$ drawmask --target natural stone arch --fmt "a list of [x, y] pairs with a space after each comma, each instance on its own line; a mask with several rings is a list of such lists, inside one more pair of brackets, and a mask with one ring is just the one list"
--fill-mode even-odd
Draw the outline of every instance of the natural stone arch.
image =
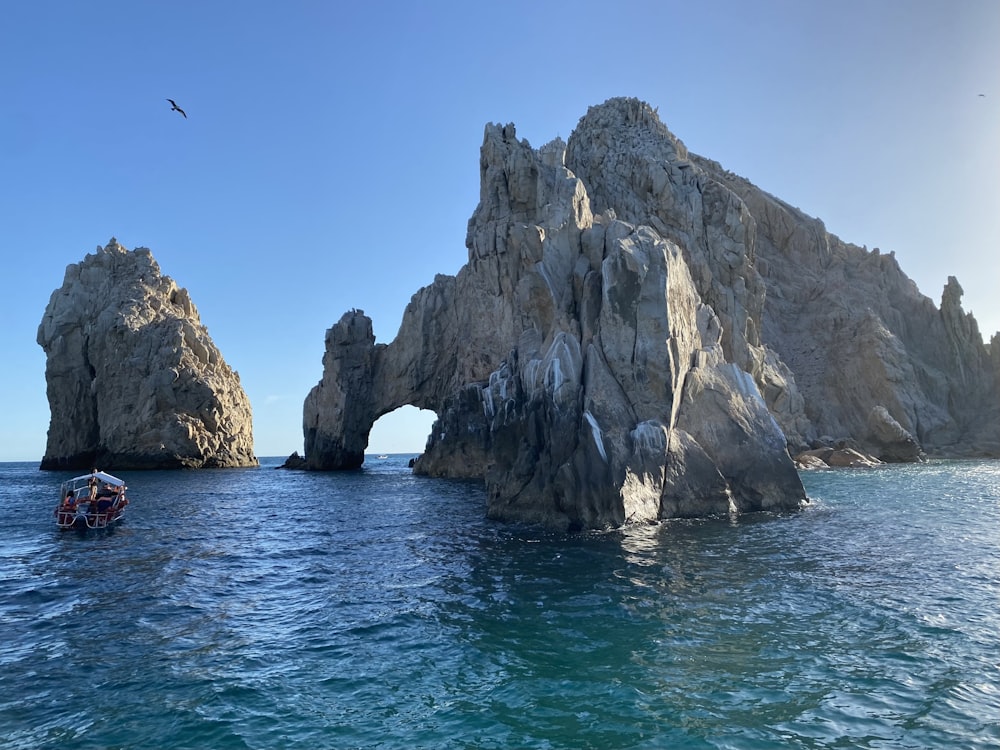
[[537, 150], [516, 137], [514, 125], [487, 124], [480, 154], [481, 197], [467, 229], [468, 262], [455, 277], [442, 276], [413, 296], [398, 335], [390, 345], [375, 345], [369, 320], [351, 312], [328, 332], [323, 380], [307, 399], [304, 415], [309, 466], [340, 469], [357, 463], [375, 416], [406, 402], [432, 408], [439, 416], [415, 472], [449, 476], [483, 476], [490, 517], [566, 526], [595, 527], [674, 516], [796, 507], [805, 494], [787, 450], [843, 439], [888, 460], [915, 460], [927, 446], [943, 451], [1000, 453], [998, 341], [985, 348], [974, 320], [960, 308], [961, 287], [950, 280], [939, 309], [904, 275], [893, 257], [842, 242], [815, 220], [710, 161], [689, 153], [646, 104], [634, 99], [612, 99], [587, 111], [565, 144], [559, 138]]
[[[513, 125], [489, 125], [481, 152], [481, 195], [467, 235], [468, 262], [455, 277], [440, 276], [413, 296], [396, 337], [390, 344], [375, 344], [371, 320], [360, 311], [347, 312], [326, 334], [323, 378], [305, 400], [304, 429], [307, 468], [327, 470], [360, 467], [374, 419], [406, 403], [430, 409], [438, 415], [425, 451], [413, 468], [420, 474], [485, 478], [489, 517], [573, 528], [596, 528], [677, 515], [797, 507], [805, 496], [781, 433], [750, 377], [726, 360], [719, 317], [701, 299], [682, 249], [653, 228], [619, 221], [612, 210], [594, 217], [585, 183], [565, 166], [566, 145], [558, 140], [536, 151], [517, 139]], [[625, 103], [620, 114], [649, 123], [644, 109]], [[730, 254], [746, 251], [734, 239]], [[684, 182], [684, 190], [698, 190], [697, 183]]]
[[411, 315], [407, 317], [395, 343], [388, 345], [375, 343], [371, 319], [360, 310], [351, 310], [326, 332], [323, 378], [310, 392], [305, 401], [303, 428], [307, 468], [315, 470], [335, 470], [356, 468], [362, 465], [372, 427], [379, 418], [403, 406], [412, 406], [438, 413], [444, 402], [442, 374], [449, 366], [448, 358], [437, 357], [419, 342], [408, 346], [414, 325]]

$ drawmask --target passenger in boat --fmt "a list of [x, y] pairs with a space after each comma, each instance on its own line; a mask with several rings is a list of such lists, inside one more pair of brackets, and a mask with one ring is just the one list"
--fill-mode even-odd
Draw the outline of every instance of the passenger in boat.
[[73, 493], [73, 490], [70, 490], [63, 499], [62, 503], [56, 513], [59, 514], [59, 520], [62, 521], [62, 514], [69, 513], [76, 513], [76, 497]]
[[109, 512], [113, 504], [112, 496], [104, 495], [99, 498], [96, 503], [96, 512], [100, 515], [106, 516]]
[[73, 491], [68, 491], [60, 506], [56, 511], [57, 519], [60, 524], [67, 524], [71, 522], [75, 515], [77, 504]]
[[96, 475], [98, 469], [94, 468], [92, 470], [92, 475], [88, 481], [90, 499], [91, 501], [95, 500], [97, 493], [99, 483], [98, 479]]

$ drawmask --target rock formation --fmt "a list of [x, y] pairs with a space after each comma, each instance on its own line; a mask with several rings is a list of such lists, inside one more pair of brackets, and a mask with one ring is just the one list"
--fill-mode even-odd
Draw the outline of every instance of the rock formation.
[[209, 336], [187, 292], [161, 272], [149, 249], [127, 250], [113, 238], [108, 245], [67, 268], [62, 287], [53, 293], [38, 330], [37, 341], [46, 353], [46, 380], [51, 419], [42, 469], [91, 469], [201, 468], [254, 466], [251, 408], [236, 372], [229, 368]]
[[794, 448], [829, 446], [832, 440], [851, 438], [863, 452], [887, 462], [920, 460], [924, 455], [944, 457], [1000, 456], [1000, 369], [996, 342], [985, 346], [974, 318], [961, 309], [962, 290], [955, 277], [949, 277], [938, 309], [902, 271], [893, 254], [847, 244], [826, 231], [822, 223], [703, 159], [698, 164], [743, 199], [756, 223], [756, 265], [768, 289], [761, 319], [762, 338], [793, 376], [803, 407], [795, 416], [779, 402], [781, 391], [767, 401]]
[[646, 103], [615, 98], [588, 111], [569, 139], [534, 149], [509, 126], [487, 125], [480, 159], [481, 195], [467, 232], [468, 262], [455, 277], [441, 276], [413, 296], [393, 343], [375, 344], [370, 320], [360, 311], [349, 312], [327, 333], [323, 378], [307, 397], [304, 409], [306, 465], [314, 470], [360, 466], [370, 427], [378, 417], [406, 403], [435, 411], [439, 417], [415, 470], [426, 474], [486, 478], [489, 516], [572, 527], [597, 527], [676, 516], [797, 506], [805, 496], [788, 453], [816, 449], [808, 460], [820, 462], [830, 447], [847, 445], [866, 461], [913, 461], [931, 454], [1000, 454], [997, 342], [985, 347], [973, 318], [961, 311], [958, 281], [950, 279], [939, 310], [903, 274], [892, 256], [843, 243], [815, 220], [683, 147]]

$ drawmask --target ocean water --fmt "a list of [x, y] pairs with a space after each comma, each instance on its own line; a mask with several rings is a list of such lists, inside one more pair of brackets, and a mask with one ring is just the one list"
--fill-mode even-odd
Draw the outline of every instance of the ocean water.
[[481, 484], [411, 476], [401, 455], [347, 474], [310, 474], [274, 470], [276, 459], [257, 469], [129, 473], [131, 503], [125, 524], [109, 532], [58, 532], [51, 518], [61, 474], [38, 471], [35, 464], [0, 464], [0, 505], [7, 520], [0, 543], [0, 748], [160, 748], [748, 748], [1000, 748], [1000, 462], [952, 462], [874, 470], [809, 473], [803, 477], [813, 504], [798, 513], [665, 523], [604, 533], [565, 535], [487, 521]]

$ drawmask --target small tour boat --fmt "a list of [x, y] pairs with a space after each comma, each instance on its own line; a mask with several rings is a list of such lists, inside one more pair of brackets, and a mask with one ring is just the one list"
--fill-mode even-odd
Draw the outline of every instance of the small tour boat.
[[124, 516], [128, 500], [126, 496], [126, 486], [124, 481], [105, 472], [95, 471], [63, 482], [60, 488], [59, 502], [55, 510], [56, 524], [59, 529], [96, 529], [107, 528], [119, 522]]

